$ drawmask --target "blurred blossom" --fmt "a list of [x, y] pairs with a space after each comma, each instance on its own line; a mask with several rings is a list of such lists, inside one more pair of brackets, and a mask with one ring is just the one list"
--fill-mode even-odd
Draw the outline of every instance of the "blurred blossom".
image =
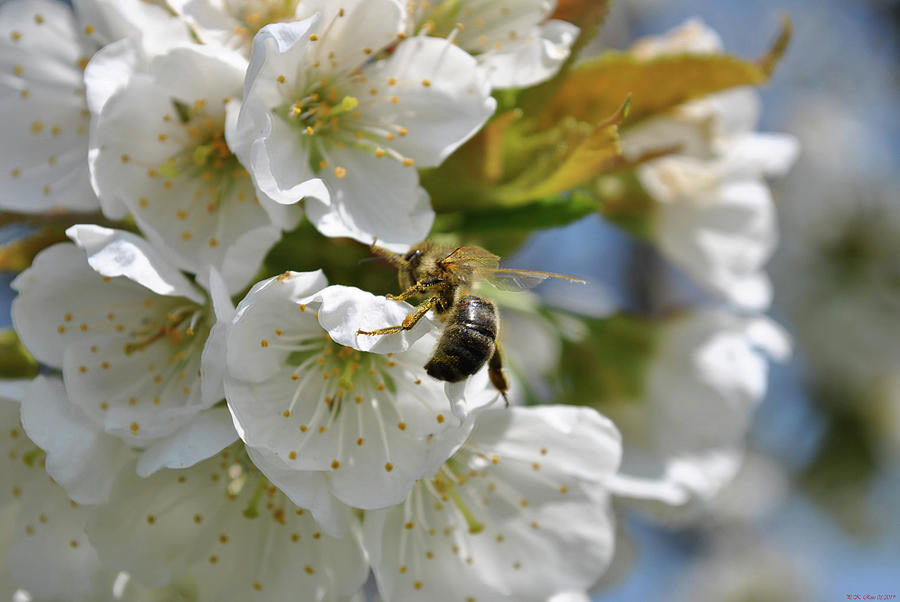
[[[774, 250], [777, 236], [773, 200], [763, 177], [784, 174], [795, 160], [798, 142], [788, 135], [755, 133], [760, 110], [758, 97], [749, 89], [737, 89], [681, 105], [670, 114], [647, 120], [626, 131], [623, 140], [625, 155], [636, 159], [651, 150], [670, 148], [676, 152], [639, 166], [637, 173], [642, 184], [656, 202], [652, 237], [657, 243], [662, 254], [700, 284], [736, 305], [757, 310], [767, 308], [771, 299], [771, 286], [763, 268]], [[662, 38], [646, 38], [634, 44], [633, 51], [644, 59], [680, 53], [720, 54], [723, 46], [717, 34], [698, 21], [693, 19]]]
[[501, 3], [487, 3], [474, 0], [439, 0], [435, 2], [411, 0], [407, 5], [410, 14], [409, 27], [412, 33], [423, 32], [433, 36], [446, 37], [474, 56], [485, 71], [493, 89], [529, 87], [552, 77], [569, 55], [569, 50], [579, 33], [578, 27], [563, 20], [549, 18], [554, 11], [555, 2], [546, 0], [523, 0]]
[[756, 539], [754, 535], [725, 531], [714, 538], [711, 548], [684, 579], [684, 583], [675, 599], [684, 601], [719, 602], [730, 600], [764, 600], [774, 602], [792, 602], [798, 600], [813, 599], [814, 590], [810, 582], [810, 576], [785, 552]]
[[613, 484], [614, 492], [666, 520], [679, 522], [701, 518], [705, 506], [737, 473], [743, 460], [745, 436], [754, 410], [766, 393], [768, 356], [784, 360], [791, 349], [784, 332], [764, 318], [746, 319], [719, 311], [705, 310], [677, 317], [666, 322], [655, 335], [652, 355], [647, 366], [643, 393], [640, 399], [622, 399], [617, 403], [600, 405], [623, 431], [623, 464]]

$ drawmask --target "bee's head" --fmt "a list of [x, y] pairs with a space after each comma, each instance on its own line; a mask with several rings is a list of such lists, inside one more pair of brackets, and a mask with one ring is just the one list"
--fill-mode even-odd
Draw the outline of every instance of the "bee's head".
[[403, 254], [398, 256], [399, 257], [396, 263], [398, 270], [399, 282], [402, 289], [407, 289], [417, 282], [421, 277], [420, 269], [422, 265], [422, 261], [425, 254], [425, 248], [423, 243], [419, 243]]

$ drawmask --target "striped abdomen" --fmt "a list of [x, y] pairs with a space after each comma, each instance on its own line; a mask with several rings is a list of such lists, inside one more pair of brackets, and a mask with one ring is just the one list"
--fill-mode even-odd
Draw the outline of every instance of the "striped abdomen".
[[444, 331], [436, 347], [432, 358], [425, 366], [426, 371], [431, 377], [450, 382], [457, 382], [477, 372], [492, 355], [494, 350], [498, 324], [496, 307], [488, 300], [470, 295], [460, 299], [449, 317]]

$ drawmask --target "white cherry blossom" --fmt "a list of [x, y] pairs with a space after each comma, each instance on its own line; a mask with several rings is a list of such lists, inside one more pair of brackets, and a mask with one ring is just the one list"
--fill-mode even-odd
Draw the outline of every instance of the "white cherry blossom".
[[304, 18], [309, 11], [302, 0], [172, 0], [168, 4], [190, 24], [202, 42], [221, 46], [239, 52], [245, 56], [249, 56], [253, 38], [263, 26], [273, 23], [290, 21]]
[[162, 470], [148, 478], [137, 477], [133, 466], [126, 467], [116, 483], [110, 504], [94, 511], [87, 530], [103, 561], [111, 567], [127, 571], [136, 581], [151, 586], [164, 585], [176, 580], [192, 589], [199, 600], [292, 600], [335, 601], [359, 591], [368, 574], [368, 567], [357, 539], [349, 533], [359, 522], [345, 508], [341, 518], [349, 535], [338, 540], [323, 532], [311, 516], [263, 478], [238, 444], [187, 470]]
[[552, 77], [568, 57], [571, 47], [578, 35], [579, 27], [562, 20], [547, 20], [556, 7], [556, 0], [498, 0], [490, 3], [477, 0], [447, 0], [431, 2], [413, 0], [407, 3], [412, 31], [450, 38], [463, 49], [476, 57], [480, 66], [486, 71], [492, 87], [496, 89], [529, 87]]
[[[416, 167], [436, 166], [483, 125], [496, 106], [486, 80], [476, 68], [474, 59], [445, 40], [420, 36], [404, 40], [405, 12], [399, 0], [359, 0], [342, 3], [306, 2], [304, 9], [320, 8], [307, 20], [269, 25], [255, 36], [240, 114], [227, 138], [263, 193], [280, 203], [291, 204], [305, 198], [306, 214], [318, 230], [328, 236], [344, 236], [397, 249], [426, 237], [434, 216], [423, 189], [419, 188]], [[382, 59], [381, 51], [389, 46], [391, 51]]]
[[[231, 151], [225, 139], [226, 103], [240, 98], [246, 63], [244, 57], [215, 48], [197, 45], [178, 47], [152, 60], [148, 74], [136, 74], [105, 102], [92, 130], [90, 163], [95, 189], [105, 206], [125, 206], [147, 237], [179, 267], [195, 273], [203, 283], [211, 265], [221, 273], [230, 291], [240, 290], [256, 272], [266, 252], [278, 238], [280, 229], [293, 229], [301, 215], [299, 207], [287, 207], [258, 196], [249, 175]], [[88, 80], [88, 93], [92, 93], [92, 82]]]
[[[740, 307], [757, 310], [767, 307], [771, 300], [771, 284], [763, 268], [775, 249], [777, 231], [773, 198], [763, 178], [784, 174], [795, 160], [798, 149], [796, 140], [790, 135], [754, 132], [761, 111], [758, 97], [752, 90], [740, 88], [714, 95], [682, 105], [667, 114], [655, 117], [625, 131], [622, 144], [626, 155], [636, 157], [647, 151], [676, 146], [678, 152], [641, 165], [636, 173], [647, 191], [657, 202], [652, 235], [664, 255], [701, 285]], [[705, 54], [722, 52], [721, 39], [712, 31], [695, 19], [659, 38], [649, 38], [636, 44], [633, 52], [646, 60], [660, 55], [684, 52]]]
[[790, 343], [785, 333], [767, 318], [746, 318], [718, 310], [701, 310], [674, 318], [664, 325], [646, 376], [643, 400], [624, 401], [619, 407], [604, 407], [622, 431], [624, 446], [622, 468], [613, 481], [613, 492], [661, 517], [674, 521], [689, 520], [735, 476], [743, 461], [745, 436], [755, 409], [767, 390], [768, 356], [783, 360], [790, 352]]
[[130, 449], [119, 439], [106, 434], [101, 427], [89, 419], [80, 408], [69, 402], [61, 379], [39, 376], [29, 385], [22, 403], [22, 425], [29, 438], [45, 452], [45, 470], [67, 493], [76, 503], [91, 504], [105, 501], [109, 494], [115, 477], [124, 464], [134, 457]]
[[12, 304], [13, 323], [29, 350], [44, 364], [62, 369], [67, 396], [89, 419], [133, 446], [143, 446], [160, 437], [171, 435], [219, 400], [201, 393], [201, 376], [211, 365], [202, 366], [201, 353], [214, 318], [206, 294], [135, 234], [82, 224], [67, 231], [78, 246], [65, 243], [45, 249], [12, 284], [19, 294]]
[[[426, 318], [408, 333], [381, 337], [358, 336], [355, 331], [399, 324], [412, 307], [404, 303], [391, 302], [354, 288], [337, 286], [327, 287], [321, 272], [290, 273], [258, 283], [240, 304], [229, 334], [226, 394], [238, 431], [249, 448], [250, 456], [268, 478], [288, 494], [298, 505], [310, 508], [325, 525], [333, 505], [330, 496], [357, 508], [379, 508], [402, 501], [415, 481], [444, 462], [472, 428], [471, 420], [461, 423], [451, 413], [442, 383], [426, 375], [424, 367], [437, 339]], [[471, 412], [497, 401], [497, 392], [491, 389], [484, 372], [469, 380], [465, 395]]]
[[[83, 73], [91, 57], [101, 45], [132, 35], [140, 36], [145, 49], [162, 46], [173, 38], [187, 39], [187, 31], [179, 27], [162, 8], [134, 0], [112, 3], [107, 0], [83, 0], [77, 3], [78, 13], [65, 3], [53, 0], [13, 0], [0, 6], [0, 72], [0, 105], [4, 118], [0, 124], [0, 136], [4, 141], [0, 156], [0, 206], [7, 209], [32, 213], [53, 210], [86, 211], [96, 209], [97, 200], [91, 189], [86, 163], [90, 118], [86, 99]], [[156, 36], [139, 33], [148, 30], [160, 33]]]
[[544, 602], [557, 594], [587, 590], [600, 577], [612, 557], [614, 534], [606, 482], [617, 470], [621, 452], [620, 437], [613, 424], [591, 409], [557, 406], [490, 410], [479, 416], [475, 430], [456, 454], [435, 473], [418, 482], [402, 505], [367, 513], [363, 524], [364, 542], [382, 596], [388, 600], [508, 600]]
[[19, 415], [19, 400], [0, 395], [0, 451], [2, 455], [0, 502], [2, 540], [0, 545], [6, 544], [0, 555], [5, 561], [0, 574], [0, 581], [5, 577], [13, 583], [12, 589], [25, 588], [35, 600], [84, 600], [102, 597], [116, 573], [102, 566], [84, 531], [87, 516], [85, 508], [69, 500], [62, 488], [52, 482], [44, 471], [44, 453], [26, 435], [22, 428]]
[[80, 28], [71, 7], [54, 0], [13, 0], [0, 6], [0, 108], [4, 117], [0, 122], [0, 139], [4, 140], [0, 154], [0, 207], [10, 210], [36, 212], [58, 209], [86, 211], [97, 208], [97, 199], [91, 191], [86, 163], [89, 116], [85, 102], [82, 72], [97, 46]]

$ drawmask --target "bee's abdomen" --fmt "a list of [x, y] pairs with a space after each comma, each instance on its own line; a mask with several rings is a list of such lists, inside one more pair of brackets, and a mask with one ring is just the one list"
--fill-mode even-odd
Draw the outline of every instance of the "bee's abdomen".
[[431, 359], [425, 366], [426, 371], [431, 377], [450, 382], [457, 382], [477, 372], [492, 355], [497, 331], [497, 315], [493, 304], [485, 299], [473, 296], [466, 296], [458, 302]]

